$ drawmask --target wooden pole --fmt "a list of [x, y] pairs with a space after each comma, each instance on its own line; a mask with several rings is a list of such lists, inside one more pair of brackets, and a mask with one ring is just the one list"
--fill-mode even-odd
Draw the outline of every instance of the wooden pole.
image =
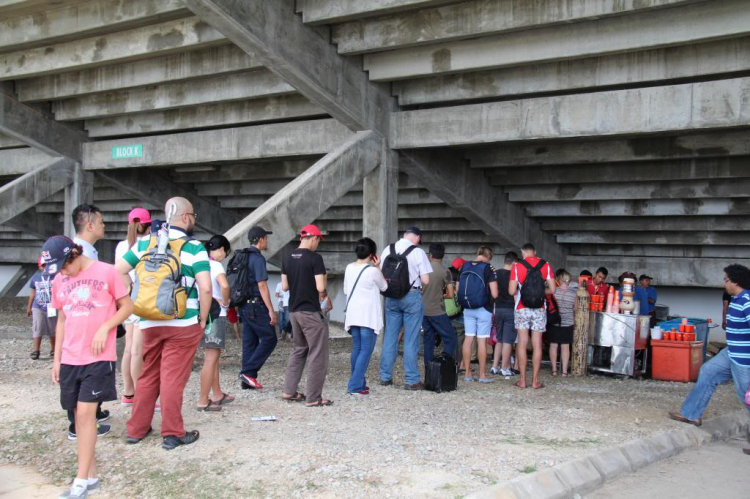
[[589, 308], [590, 297], [584, 285], [578, 288], [575, 308], [574, 325], [574, 334], [571, 359], [571, 374], [577, 376], [585, 376], [587, 372], [586, 362], [588, 341], [590, 309]]

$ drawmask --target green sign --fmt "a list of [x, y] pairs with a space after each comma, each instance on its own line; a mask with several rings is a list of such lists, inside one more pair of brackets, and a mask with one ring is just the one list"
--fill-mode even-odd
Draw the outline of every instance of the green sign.
[[112, 159], [119, 159], [139, 157], [143, 157], [143, 148], [142, 144], [134, 144], [136, 145], [118, 146], [112, 146]]

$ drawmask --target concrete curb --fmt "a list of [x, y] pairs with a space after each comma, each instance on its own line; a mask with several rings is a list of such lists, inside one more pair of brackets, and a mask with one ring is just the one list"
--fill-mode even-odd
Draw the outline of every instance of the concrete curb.
[[624, 443], [616, 447], [608, 449], [496, 485], [469, 495], [472, 499], [563, 499], [590, 492], [602, 486], [605, 482], [680, 453], [686, 449], [695, 448], [714, 442], [725, 440], [750, 429], [750, 420], [745, 409], [735, 413], [724, 415], [704, 422], [701, 428], [687, 425], [683, 428], [660, 433], [644, 438]]

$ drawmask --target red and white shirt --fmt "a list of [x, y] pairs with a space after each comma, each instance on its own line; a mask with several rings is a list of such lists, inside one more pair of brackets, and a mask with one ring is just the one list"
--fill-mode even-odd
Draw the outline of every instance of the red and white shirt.
[[[521, 294], [520, 292], [527, 275], [527, 271], [526, 267], [519, 263], [515, 263], [511, 272], [511, 279], [515, 280], [518, 284], [518, 292], [515, 297], [516, 303], [516, 310], [520, 310], [526, 308], [522, 303], [520, 299]], [[554, 278], [554, 272], [550, 264], [547, 262], [542, 266], [541, 271], [542, 277], [546, 280]], [[532, 268], [536, 266], [541, 259], [537, 257], [529, 257], [524, 259]]]

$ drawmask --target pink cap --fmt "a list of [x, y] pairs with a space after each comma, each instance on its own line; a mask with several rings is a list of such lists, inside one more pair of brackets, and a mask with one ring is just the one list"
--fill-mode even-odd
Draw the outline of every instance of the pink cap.
[[460, 257], [456, 257], [451, 263], [452, 267], [453, 267], [458, 270], [460, 270], [462, 266], [466, 263], [466, 262], [467, 261]]
[[130, 211], [128, 218], [128, 222], [131, 223], [136, 219], [138, 219], [140, 223], [151, 223], [151, 219], [150, 214], [147, 209], [141, 208], [135, 208]]
[[315, 225], [310, 224], [303, 227], [299, 234], [301, 237], [318, 236], [322, 240], [324, 239], [321, 232], [319, 228]]

